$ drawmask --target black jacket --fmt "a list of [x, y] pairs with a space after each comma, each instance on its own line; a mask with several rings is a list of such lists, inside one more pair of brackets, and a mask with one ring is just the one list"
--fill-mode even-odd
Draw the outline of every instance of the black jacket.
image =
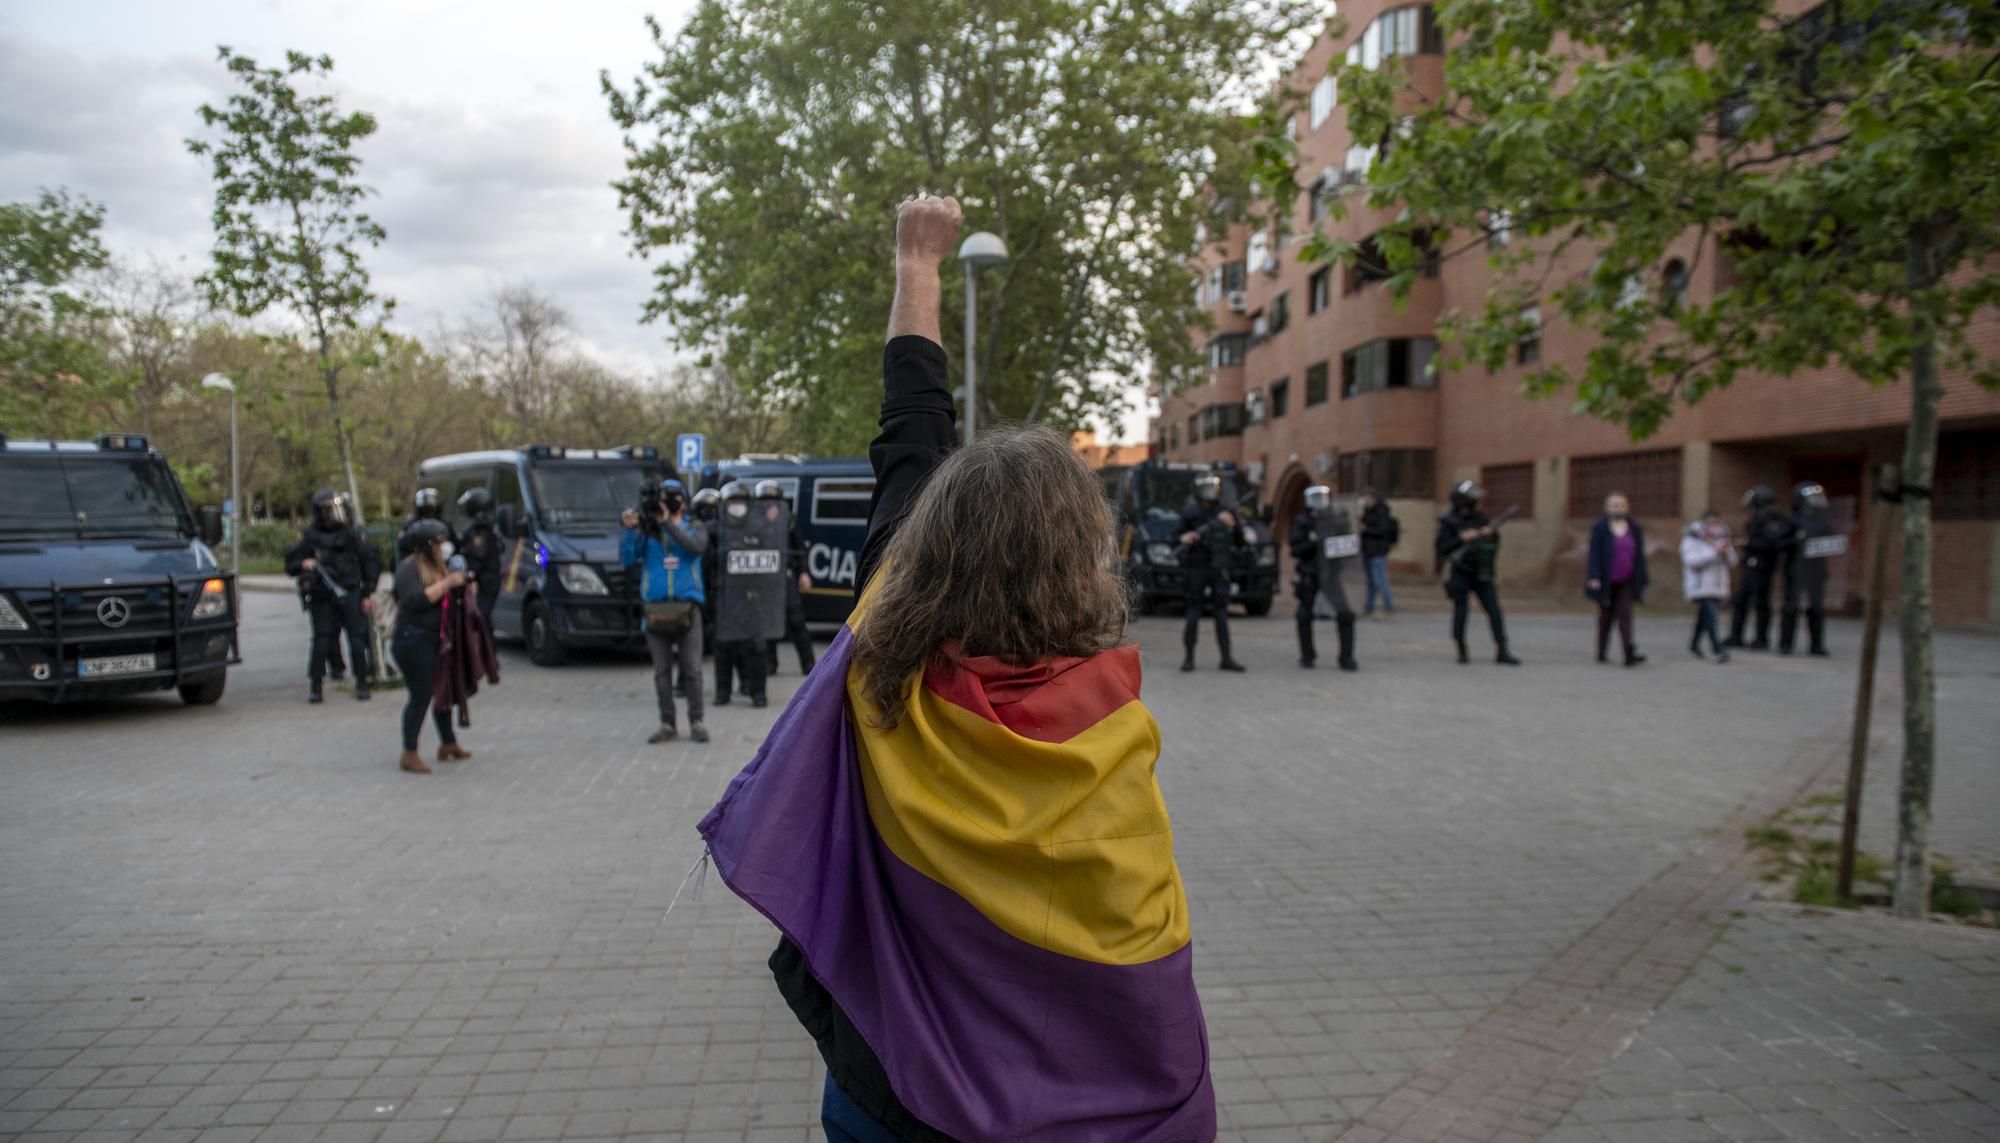
[[1192, 499], [1181, 510], [1180, 533], [1194, 532], [1199, 537], [1194, 545], [1181, 545], [1180, 557], [1183, 567], [1215, 567], [1228, 568], [1232, 551], [1241, 542], [1239, 528], [1224, 525], [1219, 518], [1223, 509], [1220, 504], [1208, 505]]
[[1469, 546], [1459, 533], [1464, 530], [1483, 528], [1491, 522], [1489, 517], [1475, 508], [1469, 511], [1455, 508], [1440, 518], [1435, 544], [1436, 556], [1451, 567], [1451, 578], [1462, 581], [1490, 582], [1493, 577], [1493, 564], [1499, 544], [1498, 533], [1474, 542], [1471, 547], [1490, 549], [1484, 552], [1470, 550], [1453, 562], [1461, 549]]
[[486, 521], [476, 521], [469, 526], [458, 545], [466, 560], [468, 569], [481, 586], [482, 595], [498, 590], [502, 576], [505, 544], [493, 524]]
[[305, 578], [308, 591], [313, 592], [324, 585], [317, 571], [308, 572], [301, 566], [306, 559], [312, 559], [342, 591], [373, 590], [383, 569], [380, 555], [354, 527], [323, 528], [316, 523], [305, 528], [298, 543], [288, 550], [285, 558], [286, 574]]
[[1745, 527], [1743, 548], [1750, 555], [1763, 558], [1766, 562], [1774, 560], [1793, 543], [1796, 527], [1792, 516], [1773, 507], [1756, 512]]
[[1364, 558], [1386, 556], [1400, 539], [1400, 524], [1384, 501], [1378, 500], [1362, 513], [1360, 530], [1361, 540], [1361, 553]]

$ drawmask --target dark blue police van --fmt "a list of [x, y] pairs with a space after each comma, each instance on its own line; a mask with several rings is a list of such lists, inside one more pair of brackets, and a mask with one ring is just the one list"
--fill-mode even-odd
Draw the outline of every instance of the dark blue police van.
[[1269, 614], [1278, 589], [1280, 569], [1275, 539], [1257, 506], [1257, 489], [1234, 464], [1169, 463], [1149, 460], [1137, 465], [1105, 468], [1099, 473], [1107, 496], [1112, 501], [1118, 536], [1118, 552], [1138, 610], [1143, 613], [1162, 608], [1178, 609], [1183, 606], [1185, 574], [1180, 566], [1180, 515], [1193, 498], [1196, 477], [1210, 472], [1222, 478], [1221, 504], [1237, 515], [1244, 542], [1234, 552], [1231, 569], [1231, 597], [1253, 617]]
[[174, 688], [188, 704], [214, 704], [224, 693], [227, 667], [238, 662], [235, 574], [222, 571], [211, 548], [223, 537], [222, 514], [214, 507], [192, 508], [166, 460], [143, 436], [119, 434], [90, 441], [19, 441], [0, 435], [0, 700], [74, 701]]
[[699, 477], [702, 487], [719, 487], [735, 479], [755, 483], [768, 479], [777, 481], [791, 505], [806, 545], [806, 569], [813, 584], [803, 599], [808, 623], [834, 625], [845, 622], [855, 603], [859, 559], [866, 537], [869, 511], [875, 485], [873, 469], [867, 457], [813, 458], [774, 454], [747, 454], [705, 466]]
[[419, 485], [438, 488], [446, 518], [461, 533], [469, 524], [457, 502], [470, 489], [483, 488], [494, 498], [496, 526], [504, 542], [503, 577], [493, 615], [496, 636], [523, 641], [533, 663], [560, 666], [573, 648], [642, 648], [638, 583], [619, 563], [622, 511], [639, 506], [642, 492], [674, 474], [655, 446], [628, 445], [604, 449], [575, 449], [553, 444], [533, 444], [514, 449], [481, 451], [429, 458], [417, 470]]

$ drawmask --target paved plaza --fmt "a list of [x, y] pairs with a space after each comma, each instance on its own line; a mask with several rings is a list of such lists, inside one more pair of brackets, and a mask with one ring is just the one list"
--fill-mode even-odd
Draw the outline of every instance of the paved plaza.
[[[1591, 663], [1589, 619], [1577, 613], [1517, 616], [1518, 671], [1493, 666], [1476, 617], [1473, 665], [1454, 666], [1440, 615], [1361, 626], [1361, 674], [1296, 668], [1289, 616], [1234, 624], [1247, 674], [1180, 673], [1177, 621], [1138, 623], [1192, 919], [1225, 1140], [1962, 1140], [2000, 1138], [2000, 933], [1763, 903], [1742, 829], [1839, 781], [1859, 627], [1832, 625], [1833, 662], [1746, 655], [1721, 668], [1686, 657], [1683, 613], [1663, 608], [1640, 619], [1650, 663], [1635, 671]], [[470, 760], [421, 779], [395, 769], [398, 692], [304, 705], [304, 621], [287, 595], [247, 594], [243, 664], [216, 708], [151, 697], [85, 708], [0, 710], [0, 1138], [176, 1140], [815, 1140], [822, 1068], [764, 969], [774, 930], [713, 880], [666, 907], [701, 850], [692, 825], [751, 754], [799, 678], [788, 647], [771, 710], [711, 709], [712, 744], [653, 747], [649, 672], [640, 660], [605, 655], [549, 671], [507, 651], [503, 684], [474, 700]], [[1940, 634], [1938, 848], [1976, 868], [2000, 864], [2000, 637]], [[1894, 639], [1886, 640], [1865, 845], [1891, 849], [1899, 692]]]

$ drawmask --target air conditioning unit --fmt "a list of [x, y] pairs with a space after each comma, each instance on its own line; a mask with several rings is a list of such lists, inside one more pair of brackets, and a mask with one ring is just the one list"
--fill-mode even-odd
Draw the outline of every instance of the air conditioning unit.
[[1251, 333], [1253, 341], [1260, 341], [1268, 335], [1268, 324], [1265, 315], [1259, 314], [1253, 321]]
[[1232, 313], [1244, 313], [1247, 309], [1247, 298], [1246, 291], [1240, 290], [1228, 291], [1226, 298], [1227, 309]]
[[1328, 193], [1342, 182], [1343, 172], [1330, 164], [1319, 173], [1319, 180], [1322, 194]]
[[1275, 253], [1266, 253], [1261, 268], [1264, 273], [1271, 277], [1277, 277], [1280, 273], [1280, 260]]

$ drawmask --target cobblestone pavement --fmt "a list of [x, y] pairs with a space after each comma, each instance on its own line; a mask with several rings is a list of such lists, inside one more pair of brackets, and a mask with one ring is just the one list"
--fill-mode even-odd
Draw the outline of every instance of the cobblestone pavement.
[[[1737, 835], [1746, 812], [1809, 785], [1820, 758], [1839, 764], [1858, 630], [1834, 624], [1835, 662], [1749, 657], [1723, 668], [1686, 659], [1678, 610], [1640, 620], [1655, 661], [1634, 672], [1589, 663], [1584, 617], [1526, 616], [1515, 624], [1525, 669], [1452, 665], [1438, 616], [1363, 625], [1361, 674], [1296, 669], [1288, 619], [1235, 623], [1245, 676], [1178, 672], [1178, 623], [1144, 620], [1148, 699], [1165, 732], [1161, 776], [1174, 811], [1227, 1140], [1361, 1140], [1393, 1109], [1405, 1138], [1516, 1138], [1538, 1121], [1551, 1139], [1972, 1138], [2000, 1134], [2000, 937], [1740, 901]], [[396, 695], [302, 703], [303, 620], [283, 596], [248, 596], [244, 666], [214, 709], [149, 698], [85, 709], [0, 710], [0, 1137], [172, 1140], [814, 1139], [818, 1062], [763, 971], [771, 929], [720, 888], [664, 909], [699, 850], [691, 825], [752, 751], [774, 711], [712, 710], [713, 744], [649, 748], [650, 680], [638, 660], [609, 657], [542, 671], [509, 654], [504, 684], [474, 702], [473, 759], [421, 780], [394, 770]], [[1972, 858], [1998, 855], [2000, 639], [1941, 635], [1939, 847]], [[1888, 828], [1896, 735], [1890, 684], [1877, 720], [1878, 777], [1869, 804], [1870, 845]], [[1581, 1048], [1551, 1053], [1568, 1013], [1604, 1009]], [[1447, 1094], [1476, 1089], [1496, 1121], [1441, 1112]], [[1616, 947], [1647, 968], [1639, 988], [1601, 962]], [[789, 649], [774, 700], [797, 684]], [[1492, 1066], [1503, 1051], [1538, 1087]]]

